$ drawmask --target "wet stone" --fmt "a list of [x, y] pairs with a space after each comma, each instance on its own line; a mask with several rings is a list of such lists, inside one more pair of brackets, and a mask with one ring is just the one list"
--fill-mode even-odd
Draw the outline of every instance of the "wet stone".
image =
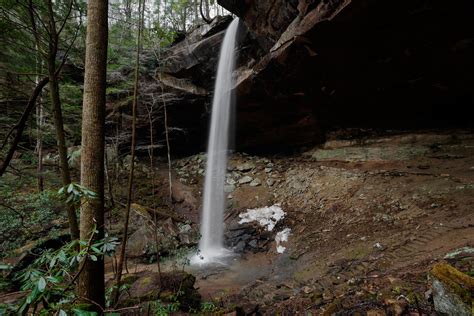
[[261, 185], [261, 180], [257, 178], [255, 178], [249, 185], [253, 187], [255, 187]]
[[238, 171], [245, 172], [249, 171], [255, 168], [255, 165], [252, 163], [247, 162], [236, 166], [236, 168]]
[[227, 193], [231, 193], [235, 191], [235, 185], [224, 185], [224, 192]]
[[253, 178], [249, 176], [245, 176], [243, 177], [240, 179], [239, 179], [238, 183], [240, 184], [244, 184], [252, 182]]

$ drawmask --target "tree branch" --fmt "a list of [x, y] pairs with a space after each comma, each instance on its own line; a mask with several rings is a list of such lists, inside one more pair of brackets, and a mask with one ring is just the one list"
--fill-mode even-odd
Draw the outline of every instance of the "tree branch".
[[12, 144], [0, 168], [0, 178], [4, 174], [14, 154], [22, 136], [27, 120], [36, 103], [36, 100], [40, 94], [45, 85], [49, 82], [49, 78], [45, 77], [38, 83], [33, 92], [23, 113], [21, 118], [17, 125], [17, 132]]

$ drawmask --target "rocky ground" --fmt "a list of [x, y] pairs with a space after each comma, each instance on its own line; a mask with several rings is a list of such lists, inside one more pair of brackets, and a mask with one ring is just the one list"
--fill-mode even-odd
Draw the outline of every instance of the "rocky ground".
[[[211, 298], [224, 306], [238, 305], [247, 313], [301, 312], [352, 314], [358, 312], [372, 315], [397, 314], [408, 312], [429, 314], [435, 311], [428, 273], [435, 262], [446, 261], [472, 276], [474, 259], [472, 254], [447, 259], [446, 255], [462, 247], [472, 250], [474, 238], [473, 208], [474, 202], [474, 136], [468, 131], [453, 131], [444, 133], [392, 133], [383, 135], [355, 136], [351, 133], [334, 133], [324, 145], [306, 150], [297, 155], [256, 157], [241, 153], [234, 153], [230, 159], [225, 189], [228, 200], [226, 215], [226, 244], [240, 255], [227, 267], [186, 268], [197, 276], [196, 283], [203, 297]], [[173, 161], [173, 192], [174, 204], [178, 214], [189, 220], [189, 225], [195, 233], [198, 228], [200, 200], [205, 164], [205, 155], [201, 154]], [[285, 212], [284, 218], [274, 223], [275, 228], [271, 231], [255, 223], [239, 223], [247, 210], [277, 205]], [[290, 228], [288, 240], [277, 244], [276, 235]], [[177, 228], [174, 235], [178, 236], [184, 227], [176, 221]], [[154, 265], [148, 266], [140, 264], [139, 270], [156, 269]], [[278, 244], [286, 248], [282, 254], [277, 251]]]
[[[228, 200], [226, 215], [226, 244], [236, 253], [227, 266], [208, 267], [190, 266], [184, 260], [177, 263], [176, 256], [184, 257], [197, 246], [200, 202], [206, 156], [202, 154], [175, 160], [172, 165], [172, 205], [169, 201], [168, 172], [165, 165], [160, 165], [154, 176], [145, 162], [139, 163], [137, 196], [131, 224], [128, 270], [131, 274], [157, 270], [156, 251], [153, 223], [158, 221], [158, 236], [162, 256], [168, 256], [161, 268], [166, 271], [182, 267], [196, 277], [196, 286], [204, 301], [212, 301], [226, 311], [238, 310], [245, 313], [281, 314], [311, 314], [368, 315], [435, 314], [436, 290], [432, 288], [433, 277], [428, 277], [433, 266], [438, 263], [446, 262], [472, 277], [474, 270], [474, 135], [469, 131], [393, 133], [356, 135], [353, 131], [332, 133], [325, 144], [288, 156], [253, 156], [242, 153], [234, 153], [230, 159], [225, 189]], [[272, 230], [255, 222], [241, 221], [248, 210], [271, 206], [270, 213], [280, 208], [284, 213], [284, 218], [272, 220]], [[111, 231], [119, 231], [117, 219], [111, 219]], [[108, 261], [108, 278], [112, 277], [113, 263]], [[149, 178], [156, 178], [152, 187]], [[150, 196], [150, 186], [154, 193]]]

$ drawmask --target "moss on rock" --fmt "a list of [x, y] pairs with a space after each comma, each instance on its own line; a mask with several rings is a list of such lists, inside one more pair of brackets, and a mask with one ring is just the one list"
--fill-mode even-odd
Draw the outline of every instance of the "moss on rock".
[[455, 268], [448, 264], [442, 263], [434, 265], [431, 271], [432, 276], [439, 280], [449, 288], [452, 292], [460, 297], [465, 304], [471, 305], [473, 299], [474, 289], [474, 278], [471, 277], [461, 272]]

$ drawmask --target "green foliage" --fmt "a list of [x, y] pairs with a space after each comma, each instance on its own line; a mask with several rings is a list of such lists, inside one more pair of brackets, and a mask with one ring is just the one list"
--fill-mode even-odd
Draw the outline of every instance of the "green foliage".
[[0, 189], [0, 221], [3, 225], [0, 225], [0, 258], [7, 256], [9, 252], [24, 245], [28, 240], [41, 238], [47, 234], [52, 235], [59, 233], [62, 228], [62, 224], [67, 222], [66, 214], [63, 202], [72, 204], [77, 209], [80, 204], [81, 198], [95, 199], [98, 196], [93, 192], [76, 183], [72, 183], [58, 191], [28, 192], [19, 187], [12, 186], [12, 183], [0, 182]]
[[201, 311], [204, 312], [215, 312], [219, 310], [219, 308], [212, 302], [202, 302], [201, 305]]
[[49, 233], [53, 233], [61, 228], [60, 225], [56, 228], [56, 224], [66, 220], [65, 214], [62, 210], [62, 204], [56, 192], [52, 191], [46, 191], [39, 193], [32, 193], [28, 192], [22, 193], [7, 185], [4, 186], [0, 185], [0, 199], [2, 202], [0, 205], [0, 235], [0, 258], [8, 255], [10, 251], [23, 245], [26, 241], [44, 236], [44, 231], [49, 228]]
[[82, 90], [80, 85], [76, 83], [64, 83], [60, 85], [60, 91], [64, 121], [64, 127], [69, 141], [73, 144], [79, 144], [81, 140], [82, 110]]
[[180, 307], [180, 302], [176, 300], [170, 303], [164, 303], [159, 300], [158, 301], [153, 303], [152, 308], [154, 315], [159, 316], [167, 316], [171, 314], [172, 313], [179, 311]]
[[[8, 264], [4, 264], [0, 263], [0, 291], [3, 291], [9, 289], [11, 286], [11, 284], [10, 280], [7, 280], [4, 275], [9, 272], [12, 268], [12, 266]], [[1, 312], [0, 314], [1, 316]]]
[[59, 189], [58, 194], [64, 199], [66, 203], [74, 206], [78, 208], [80, 204], [82, 198], [93, 199], [97, 198], [97, 194], [94, 192], [77, 183], [70, 183], [70, 184]]
[[[74, 284], [85, 260], [97, 261], [101, 257], [105, 255], [109, 256], [113, 254], [118, 244], [117, 238], [107, 236], [103, 239], [91, 244], [87, 241], [72, 241], [58, 250], [47, 250], [26, 269], [15, 276], [15, 280], [21, 283], [21, 290], [29, 292], [26, 298], [21, 301], [17, 308], [19, 313], [22, 313], [30, 308], [42, 303], [44, 308], [42, 313], [46, 315], [54, 312], [63, 313], [72, 306], [76, 299]], [[80, 309], [73, 310], [76, 315], [84, 315]]]

